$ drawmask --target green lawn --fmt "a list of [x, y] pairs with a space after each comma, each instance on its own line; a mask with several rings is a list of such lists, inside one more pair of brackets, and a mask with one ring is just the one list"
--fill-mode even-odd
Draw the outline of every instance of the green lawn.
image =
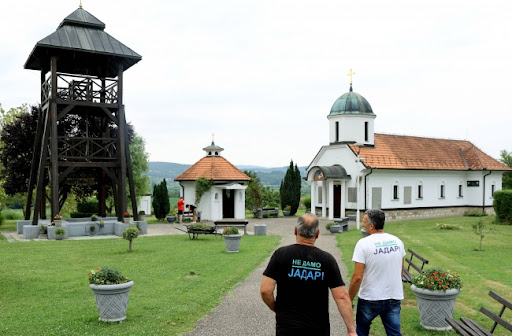
[[[454, 316], [458, 318], [462, 316], [474, 319], [484, 326], [489, 329], [492, 324], [489, 318], [478, 312], [482, 304], [497, 314], [501, 306], [488, 296], [489, 290], [493, 290], [510, 300], [512, 299], [512, 270], [510, 258], [512, 254], [512, 226], [496, 225], [494, 231], [487, 234], [483, 240], [482, 251], [475, 251], [479, 246], [479, 237], [473, 232], [471, 224], [481, 219], [488, 222], [493, 221], [494, 217], [475, 218], [471, 217], [450, 218], [397, 222], [390, 222], [385, 225], [385, 231], [395, 235], [402, 239], [406, 248], [411, 248], [429, 260], [427, 267], [440, 267], [458, 272], [465, 283], [461, 293], [457, 299]], [[423, 330], [420, 325], [415, 296], [410, 289], [410, 284], [404, 284], [405, 299], [402, 303], [402, 334], [411, 336], [422, 335], [455, 335], [455, 332], [436, 332]], [[343, 260], [351, 277], [354, 266], [351, 260], [355, 244], [363, 236], [356, 230], [351, 230], [337, 236], [342, 252]], [[460, 225], [461, 230], [442, 230], [436, 229], [436, 223], [451, 223]], [[381, 323], [378, 318], [372, 325], [372, 335], [386, 335]], [[493, 335], [511, 335], [504, 328], [498, 327]], [[507, 311], [504, 316], [510, 321], [512, 316]]]
[[[190, 240], [186, 234], [177, 236], [141, 237], [134, 240], [134, 252], [128, 252], [128, 241], [120, 239], [13, 242], [0, 241], [0, 263], [2, 271], [0, 278], [0, 334], [19, 335], [177, 335], [194, 329], [196, 323], [210, 312], [230, 289], [248, 277], [251, 272], [267, 258], [278, 245], [279, 238], [274, 236], [243, 236], [239, 253], [229, 254], [225, 252], [224, 242], [220, 237], [202, 236], [196, 240]], [[99, 322], [94, 295], [88, 286], [87, 275], [90, 270], [105, 265], [116, 267], [136, 283], [131, 289], [126, 322], [111, 324]]]

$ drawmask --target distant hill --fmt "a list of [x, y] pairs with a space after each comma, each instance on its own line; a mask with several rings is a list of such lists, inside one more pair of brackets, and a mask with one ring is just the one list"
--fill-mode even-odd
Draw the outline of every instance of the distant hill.
[[[191, 165], [168, 162], [148, 162], [149, 166], [149, 170], [148, 175], [150, 179], [151, 186], [162, 181], [165, 178], [168, 184], [169, 192], [175, 195], [179, 195], [179, 184], [173, 180], [176, 177], [186, 170]], [[246, 165], [240, 165], [236, 167], [241, 170], [250, 170], [255, 171], [256, 175], [259, 177], [262, 184], [273, 189], [279, 189], [280, 184], [287, 170], [288, 166], [280, 167], [274, 167], [270, 168], [258, 166]], [[303, 193], [309, 193], [309, 187], [304, 180], [302, 184]], [[303, 166], [298, 168], [304, 178], [307, 167]]]

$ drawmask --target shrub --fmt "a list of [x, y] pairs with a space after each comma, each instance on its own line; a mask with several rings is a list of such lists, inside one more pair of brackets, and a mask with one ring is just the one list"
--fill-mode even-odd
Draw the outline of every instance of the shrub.
[[57, 228], [54, 232], [55, 235], [64, 235], [65, 233], [65, 229], [61, 228]]
[[467, 210], [469, 211], [465, 211], [463, 215], [465, 216], [474, 217], [480, 217], [487, 216], [487, 214], [485, 212], [477, 210]]
[[137, 238], [140, 232], [138, 228], [133, 226], [129, 226], [129, 227], [125, 229], [122, 233], [123, 238], [129, 241], [129, 251], [132, 251], [132, 245], [133, 239]]
[[437, 223], [436, 226], [437, 229], [444, 230], [460, 230], [460, 227], [458, 225], [454, 224], [441, 223]]
[[326, 229], [329, 230], [331, 226], [338, 224], [334, 222], [331, 222], [326, 224]]
[[235, 227], [228, 227], [230, 226], [223, 228], [223, 235], [231, 235], [238, 234], [239, 232], [237, 228]]
[[307, 197], [304, 197], [302, 201], [306, 209], [306, 211], [311, 209], [311, 197], [309, 196], [305, 196]]
[[119, 270], [112, 268], [108, 266], [104, 266], [104, 267], [93, 270], [88, 275], [89, 283], [96, 285], [107, 285], [120, 284], [125, 283], [131, 281], [125, 276], [123, 276]]
[[497, 221], [504, 224], [512, 224], [512, 190], [501, 190], [495, 192], [493, 196], [494, 197], [493, 206], [496, 213]]
[[93, 212], [71, 212], [70, 215], [71, 218], [83, 218], [90, 217], [95, 213]]
[[1, 211], [0, 214], [0, 227], [2, 225], [4, 220], [4, 217]]
[[24, 219], [23, 212], [18, 210], [8, 209], [4, 209], [6, 210], [2, 210], [1, 214], [5, 220], [22, 220]]
[[84, 217], [88, 217], [94, 214], [98, 213], [99, 205], [98, 200], [96, 200], [90, 199], [92, 200], [88, 200], [77, 203], [77, 212], [82, 213], [88, 213], [90, 214]]

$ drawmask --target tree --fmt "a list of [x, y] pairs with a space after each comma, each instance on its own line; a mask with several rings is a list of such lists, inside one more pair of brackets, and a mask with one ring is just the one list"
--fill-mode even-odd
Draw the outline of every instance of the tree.
[[[501, 158], [500, 159], [501, 162], [508, 166], [512, 168], [512, 152], [507, 152], [506, 150], [502, 150], [500, 154]], [[512, 172], [506, 172], [503, 174], [502, 187], [504, 189], [512, 189]]]
[[281, 208], [284, 209], [288, 204], [291, 208], [290, 215], [294, 215], [297, 211], [300, 203], [301, 175], [297, 165], [293, 166], [293, 160], [291, 160], [290, 165], [280, 186]]
[[262, 185], [260, 179], [257, 175], [255, 171], [249, 170], [243, 170], [244, 173], [251, 178], [251, 179], [245, 192], [245, 199], [246, 201], [245, 208], [251, 211], [256, 218], [257, 214], [257, 208], [278, 206], [280, 202], [279, 193], [273, 190], [268, 187]]
[[153, 190], [153, 195], [152, 204], [155, 216], [158, 220], [163, 220], [170, 210], [170, 205], [168, 193], [167, 188], [167, 184], [164, 178], [161, 183], [157, 185], [154, 185]]
[[133, 239], [137, 238], [139, 236], [139, 232], [140, 232], [138, 228], [134, 226], [130, 226], [126, 228], [122, 233], [123, 238], [129, 241], [129, 249], [130, 253], [132, 251], [132, 247]]
[[134, 180], [134, 185], [137, 198], [147, 194], [148, 194], [150, 186], [149, 183], [149, 177], [146, 173], [149, 171], [148, 158], [148, 154], [145, 150], [145, 140], [141, 136], [134, 132], [132, 141], [129, 145], [131, 161], [132, 165], [132, 172]]
[[479, 220], [479, 221], [473, 224], [472, 226], [474, 233], [478, 235], [480, 239], [480, 241], [479, 248], [474, 250], [478, 251], [482, 251], [482, 243], [483, 239], [487, 233], [493, 230], [493, 228], [488, 226], [490, 225], [481, 220]]

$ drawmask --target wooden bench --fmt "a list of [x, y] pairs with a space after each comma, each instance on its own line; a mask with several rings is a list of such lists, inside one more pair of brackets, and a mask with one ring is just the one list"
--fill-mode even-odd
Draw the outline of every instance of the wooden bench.
[[270, 215], [276, 217], [274, 218], [278, 218], [279, 216], [279, 208], [275, 207], [267, 207], [263, 208], [258, 208], [257, 210], [259, 220], [260, 219], [262, 219], [264, 215]]
[[[405, 262], [407, 263], [407, 267], [404, 266], [403, 270], [402, 281], [405, 282], [411, 283], [413, 277], [410, 272], [411, 267], [415, 269], [419, 274], [423, 274], [423, 269], [425, 264], [428, 264], [428, 260], [423, 257], [411, 249], [408, 249], [409, 255], [410, 253], [410, 257], [408, 260], [406, 257]], [[414, 263], [413, 258], [414, 257], [415, 257], [420, 261], [422, 262], [421, 267], [420, 267]]]
[[234, 227], [239, 228], [243, 228], [244, 230], [244, 235], [247, 235], [247, 229], [248, 221], [246, 220], [219, 220], [214, 222], [215, 228]]
[[459, 321], [449, 318], [444, 319], [459, 335], [466, 336], [481, 336], [479, 335], [489, 336], [493, 334], [497, 326], [500, 325], [512, 333], [512, 324], [503, 319], [502, 316], [506, 308], [511, 309], [512, 311], [512, 302], [502, 297], [493, 291], [492, 290], [487, 294], [490, 296], [502, 305], [500, 312], [496, 315], [484, 307], [480, 307], [480, 311], [495, 322], [489, 331], [473, 320], [462, 317]]

